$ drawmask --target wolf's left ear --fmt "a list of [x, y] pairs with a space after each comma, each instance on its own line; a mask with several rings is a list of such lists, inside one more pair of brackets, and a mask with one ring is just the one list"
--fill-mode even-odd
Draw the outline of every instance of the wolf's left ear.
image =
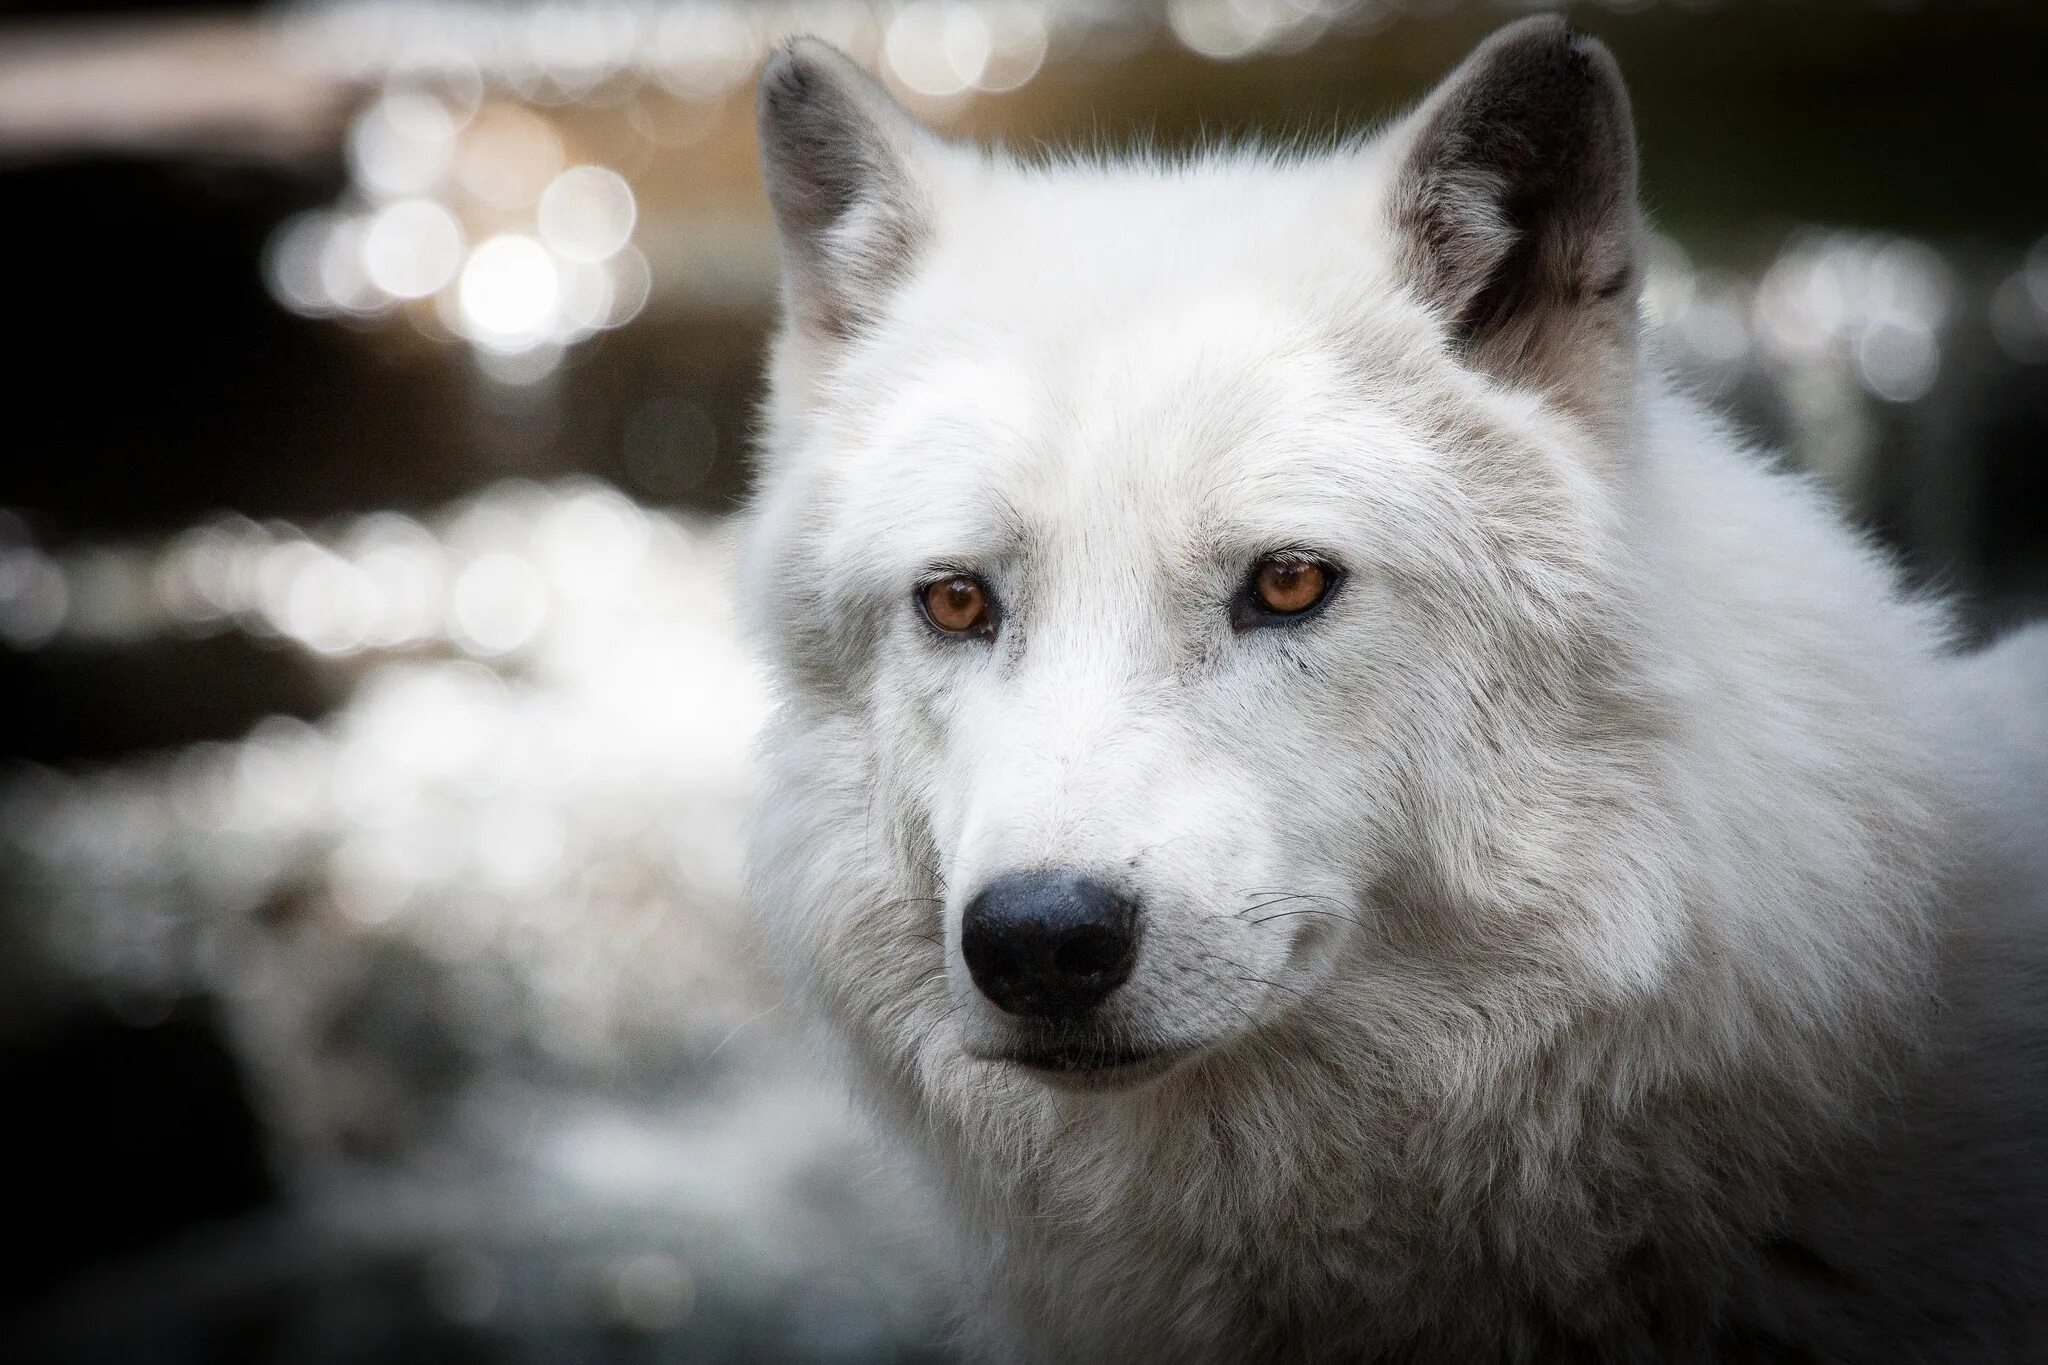
[[1404, 138], [1389, 209], [1408, 283], [1447, 321], [1453, 341], [1470, 364], [1511, 382], [1535, 383], [1574, 407], [1599, 409], [1633, 348], [1640, 268], [1635, 148], [1628, 97], [1614, 60], [1600, 42], [1575, 32], [1553, 15], [1513, 23], [1488, 39], [1432, 93], [1397, 136]]
[[854, 333], [911, 265], [931, 228], [927, 176], [952, 150], [909, 117], [880, 86], [837, 50], [814, 38], [797, 38], [772, 53], [763, 71], [758, 91], [758, 130], [764, 182], [782, 240], [785, 298], [795, 327], [826, 340]]

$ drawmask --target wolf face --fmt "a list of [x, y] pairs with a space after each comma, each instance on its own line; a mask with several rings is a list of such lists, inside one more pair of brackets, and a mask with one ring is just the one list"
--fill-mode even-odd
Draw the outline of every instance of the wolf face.
[[[754, 853], [756, 903], [871, 1100], [913, 1141], [951, 1205], [978, 1291], [965, 1327], [998, 1354], [1024, 1359], [1991, 1359], [2038, 1321], [2041, 1108], [2039, 873], [1999, 864], [1998, 821], [2024, 823], [2037, 861], [2041, 772], [1984, 699], [2039, 696], [2040, 641], [1959, 670], [1942, 618], [1801, 482], [1765, 467], [1636, 356], [1637, 220], [1627, 102], [1605, 51], [1550, 19], [1507, 27], [1383, 136], [1314, 154], [1211, 153], [1182, 162], [1024, 164], [937, 141], [833, 52], [801, 41], [772, 58], [762, 81], [763, 162], [784, 242], [786, 326], [774, 355], [762, 481], [741, 586], [782, 687]], [[1995, 799], [1973, 786], [2004, 763], [2014, 776]]]
[[803, 906], [791, 936], [837, 982], [849, 1022], [913, 1068], [967, 1061], [1069, 1087], [1122, 1087], [1225, 1049], [1329, 995], [1333, 979], [1392, 1010], [1426, 1050], [1431, 1011], [1507, 1005], [1545, 1019], [1652, 987], [1674, 931], [1666, 874], [1630, 860], [1652, 806], [1637, 790], [1664, 721], [1630, 643], [1641, 635], [1618, 507], [1628, 499], [1638, 235], [1626, 99], [1603, 49], [1536, 20], [1491, 41], [1410, 118], [1380, 138], [1309, 157], [1222, 153], [1193, 164], [1029, 166], [936, 141], [835, 52], [801, 40], [775, 56], [762, 85], [763, 163], [785, 241], [787, 328], [779, 343], [747, 592], [788, 688], [777, 797], [762, 844], [771, 898]]

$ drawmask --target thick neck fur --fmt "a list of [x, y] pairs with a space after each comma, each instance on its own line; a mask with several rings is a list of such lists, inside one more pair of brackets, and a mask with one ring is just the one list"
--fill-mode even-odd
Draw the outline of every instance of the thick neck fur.
[[[1641, 405], [1640, 460], [1621, 500], [1627, 525], [1663, 528], [1628, 550], [1641, 647], [1585, 683], [1578, 716], [1599, 756], [1562, 775], [1530, 755], [1494, 755], [1530, 783], [1496, 792], [1499, 845], [1452, 869], [1420, 839], [1414, 865], [1375, 890], [1375, 931], [1354, 933], [1332, 985], [1262, 1029], [1133, 1093], [1067, 1094], [948, 1050], [948, 1000], [925, 952], [879, 953], [825, 1002], [891, 1116], [921, 1147], [963, 1218], [992, 1310], [977, 1316], [992, 1340], [1121, 1358], [1235, 1358], [1328, 1345], [1426, 1357], [1463, 1348], [1537, 1357], [1577, 1340], [1672, 1340], [1670, 1326], [1640, 1322], [1642, 1279], [1671, 1273], [1672, 1313], [1709, 1320], [1786, 1216], [1787, 1187], [1852, 1149], [1882, 1112], [1893, 1075], [1915, 1045], [1933, 966], [1925, 905], [1945, 866], [1952, 804], [1925, 697], [1945, 626], [1799, 481], [1764, 470], [1687, 402], [1652, 386]], [[1445, 950], [1446, 923], [1497, 924], [1548, 912], [1586, 924], [1648, 916], [1666, 929], [1657, 964], [1597, 992], [1510, 943]], [[906, 899], [934, 894], [879, 866], [813, 868], [810, 894], [901, 910]], [[799, 951], [844, 952], [858, 934], [810, 929]], [[797, 704], [817, 739], [853, 722]], [[1564, 886], [1543, 875], [1591, 862], [1601, 874]], [[923, 943], [928, 926], [881, 935], [898, 949]], [[810, 793], [811, 814], [862, 793]], [[791, 819], [764, 840], [802, 841], [804, 821]], [[1895, 643], [1904, 634], [1922, 647], [1904, 670]], [[1575, 736], [1551, 734], [1537, 748], [1570, 753]], [[1437, 935], [1425, 956], [1402, 938]]]

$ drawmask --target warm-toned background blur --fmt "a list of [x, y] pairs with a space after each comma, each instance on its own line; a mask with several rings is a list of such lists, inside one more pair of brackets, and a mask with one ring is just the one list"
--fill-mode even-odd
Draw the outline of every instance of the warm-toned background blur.
[[[778, 35], [813, 30], [854, 52], [935, 125], [1027, 145], [1326, 135], [1395, 112], [1515, 8], [1454, 0], [914, 1], [898, 5], [334, 0], [234, 10], [14, 4], [0, 18], [0, 687], [0, 1101], [10, 1265], [0, 1280], [0, 1359], [160, 1361], [934, 1359], [936, 1249], [899, 1181], [811, 1068], [751, 955], [738, 896], [749, 740], [766, 702], [732, 624], [726, 518], [742, 495], [776, 256], [754, 170], [750, 77]], [[1656, 241], [1650, 298], [1675, 369], [1849, 499], [1926, 581], [1958, 591], [1979, 634], [2048, 605], [2048, 10], [2019, 4], [1617, 0], [1567, 11], [1616, 50], [1635, 92]]]

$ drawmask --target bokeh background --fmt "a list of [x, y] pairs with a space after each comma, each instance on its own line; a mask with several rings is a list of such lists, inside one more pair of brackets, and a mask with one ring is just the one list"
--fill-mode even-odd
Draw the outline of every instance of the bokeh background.
[[[0, 1126], [8, 1200], [0, 1359], [148, 1361], [578, 1361], [939, 1359], [944, 1253], [756, 964], [739, 895], [750, 742], [766, 698], [733, 624], [729, 518], [744, 493], [776, 256], [755, 173], [750, 78], [777, 37], [815, 31], [853, 52], [936, 126], [1025, 145], [1319, 136], [1394, 113], [1517, 7], [1449, 0], [927, 0], [754, 5], [703, 0], [316, 0], [233, 9], [12, 4], [0, 25]], [[1633, 83], [1656, 235], [1650, 299], [1673, 368], [1852, 504], [1924, 581], [1957, 592], [1979, 637], [2048, 605], [2048, 7], [2022, 4], [1612, 0], [1567, 11], [1614, 48]]]

